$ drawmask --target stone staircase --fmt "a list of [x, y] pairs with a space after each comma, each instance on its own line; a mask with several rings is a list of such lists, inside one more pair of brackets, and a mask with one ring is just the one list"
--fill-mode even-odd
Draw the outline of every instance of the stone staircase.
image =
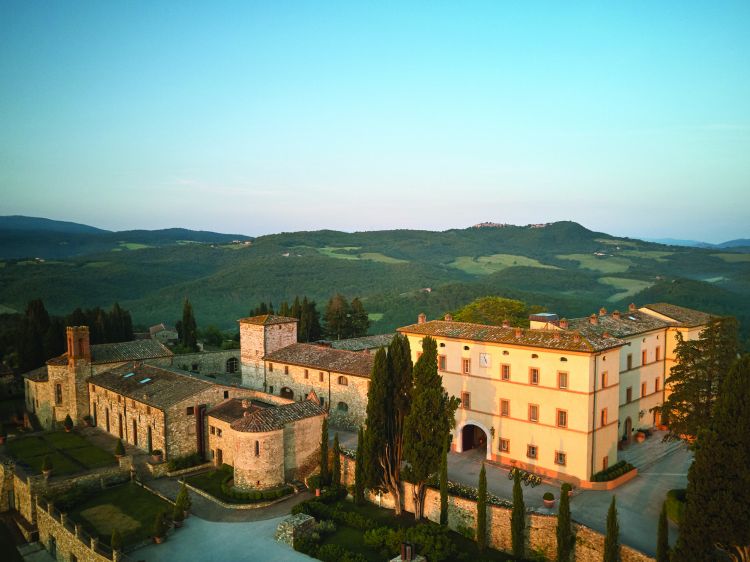
[[634, 442], [618, 453], [618, 460], [624, 460], [631, 463], [641, 472], [647, 469], [661, 459], [677, 451], [686, 447], [685, 443], [680, 440], [664, 442], [663, 439], [667, 432], [663, 431], [656, 431], [642, 443], [638, 443]]

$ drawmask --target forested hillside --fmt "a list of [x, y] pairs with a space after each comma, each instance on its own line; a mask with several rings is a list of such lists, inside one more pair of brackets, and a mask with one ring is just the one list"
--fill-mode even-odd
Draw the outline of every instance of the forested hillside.
[[[434, 318], [484, 295], [500, 295], [541, 306], [569, 317], [588, 314], [600, 307], [622, 308], [632, 301], [640, 303], [664, 300], [717, 313], [738, 315], [746, 335], [750, 319], [750, 255], [727, 250], [668, 246], [593, 232], [574, 222], [561, 222], [539, 227], [474, 228], [439, 232], [401, 230], [353, 233], [326, 231], [283, 233], [256, 238], [250, 243], [232, 243], [245, 237], [179, 230], [128, 232], [128, 242], [117, 241], [124, 233], [69, 233], [65, 236], [110, 236], [106, 245], [88, 252], [86, 243], [76, 247], [85, 253], [41, 260], [30, 254], [0, 262], [0, 312], [22, 311], [29, 300], [41, 297], [52, 314], [64, 314], [78, 307], [110, 306], [116, 301], [131, 311], [136, 326], [178, 319], [184, 297], [191, 299], [198, 322], [230, 329], [259, 302], [279, 303], [302, 294], [323, 304], [335, 293], [361, 298], [372, 319], [371, 333], [385, 332], [414, 321], [420, 311]], [[47, 231], [48, 256], [59, 243]], [[1, 241], [6, 255], [16, 253], [6, 238]]]

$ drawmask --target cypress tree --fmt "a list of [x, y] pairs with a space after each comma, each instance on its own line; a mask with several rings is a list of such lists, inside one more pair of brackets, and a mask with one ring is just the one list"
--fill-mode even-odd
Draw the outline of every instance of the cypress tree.
[[616, 507], [616, 499], [613, 495], [608, 512], [607, 519], [605, 540], [604, 545], [603, 562], [619, 562], [620, 559], [619, 554], [620, 549], [619, 544], [619, 526]]
[[513, 498], [513, 504], [511, 518], [512, 550], [514, 558], [523, 558], [525, 553], [525, 523], [526, 513], [521, 486], [520, 476], [520, 472], [516, 471], [514, 475]]
[[321, 439], [320, 466], [320, 475], [321, 485], [327, 485], [329, 481], [328, 452], [328, 419], [325, 417], [322, 424]]
[[561, 486], [560, 501], [558, 511], [558, 517], [556, 533], [557, 543], [557, 562], [568, 562], [572, 553], [574, 543], [571, 528], [571, 519], [569, 499], [569, 492], [572, 488], [566, 483]]
[[750, 473], [748, 467], [750, 463], [750, 355], [745, 355], [740, 359], [736, 360], [725, 379], [717, 400], [711, 428], [700, 433], [695, 445], [695, 459], [688, 472], [685, 511], [673, 557], [678, 560], [707, 559], [717, 559], [715, 546], [727, 551], [732, 551], [750, 544]]
[[181, 325], [182, 336], [181, 343], [185, 348], [190, 349], [194, 351], [198, 349], [197, 342], [197, 325], [193, 313], [191, 302], [186, 298], [183, 305], [183, 311]]
[[447, 465], [447, 452], [448, 442], [450, 437], [448, 436], [445, 441], [442, 452], [439, 481], [440, 491], [440, 505], [441, 509], [440, 514], [440, 524], [447, 527], [448, 521], [448, 488]]
[[666, 507], [666, 502], [663, 502], [658, 524], [658, 528], [656, 552], [656, 562], [670, 562], [670, 550], [668, 537], [669, 535]]
[[482, 463], [479, 479], [477, 506], [477, 519], [476, 540], [479, 551], [482, 552], [487, 548], [487, 486], [486, 473], [484, 463]]
[[357, 449], [355, 463], [355, 473], [354, 496], [354, 500], [357, 505], [363, 505], [365, 501], [365, 485], [364, 466], [365, 462], [364, 437], [364, 429], [360, 426], [358, 433]]
[[335, 340], [339, 340], [351, 337], [351, 327], [350, 306], [346, 299], [340, 294], [337, 294], [329, 300], [325, 313], [325, 331], [328, 338]]
[[351, 337], [359, 337], [366, 336], [370, 326], [370, 322], [368, 314], [359, 298], [354, 298], [351, 303], [350, 310]]
[[331, 483], [333, 488], [339, 488], [341, 484], [341, 475], [340, 452], [340, 447], [338, 433], [335, 433], [333, 447], [333, 455], [331, 475]]

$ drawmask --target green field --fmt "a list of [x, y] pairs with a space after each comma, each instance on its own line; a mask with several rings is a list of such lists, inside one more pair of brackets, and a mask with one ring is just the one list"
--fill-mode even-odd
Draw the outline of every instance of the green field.
[[635, 279], [631, 279], [612, 277], [601, 277], [599, 281], [613, 287], [619, 291], [607, 299], [610, 302], [616, 302], [622, 299], [631, 297], [639, 292], [652, 286], [653, 282], [644, 281]]
[[408, 260], [404, 260], [395, 258], [385, 255], [381, 253], [373, 252], [368, 252], [360, 254], [360, 258], [365, 260], [369, 260], [382, 263], [391, 264], [398, 264], [409, 263]]
[[368, 317], [370, 321], [375, 322], [379, 321], [383, 318], [384, 314], [382, 313], [368, 313]]
[[352, 251], [357, 250], [361, 248], [360, 246], [355, 246], [333, 247], [327, 246], [320, 248], [316, 248], [318, 252], [325, 256], [338, 259], [353, 260], [358, 260], [361, 258], [359, 256], [352, 254], [343, 254], [338, 252], [343, 251]]
[[612, 246], [616, 246], [637, 247], [638, 245], [637, 241], [618, 239], [615, 238], [609, 239], [598, 238], [594, 241], [607, 245]]
[[35, 473], [41, 473], [43, 461], [46, 456], [50, 457], [54, 475], [63, 475], [115, 464], [115, 457], [109, 452], [95, 446], [81, 436], [75, 433], [57, 432], [50, 432], [35, 436], [15, 438], [7, 441], [6, 446], [8, 453], [20, 463], [26, 466]]
[[482, 256], [474, 258], [470, 256], [460, 256], [448, 265], [472, 275], [487, 275], [512, 267], [520, 266], [550, 269], [557, 269], [556, 267], [544, 264], [535, 259], [519, 255], [507, 254], [492, 254], [494, 255]]
[[712, 254], [713, 257], [719, 258], [728, 263], [750, 263], [750, 253], [719, 253], [717, 254]]
[[620, 252], [619, 256], [620, 255], [631, 257], [647, 259], [651, 259], [655, 260], [659, 262], [667, 262], [665, 258], [674, 254], [674, 252], [668, 251], [644, 250], [625, 250]]
[[107, 261], [92, 261], [85, 264], [84, 263], [84, 267], [91, 268], [103, 268], [107, 267], [111, 265], [111, 262]]
[[610, 256], [597, 256], [593, 254], [566, 254], [555, 256], [560, 259], [574, 261], [578, 262], [580, 268], [601, 272], [606, 274], [617, 273], [621, 273], [627, 271], [632, 264], [629, 259]]
[[152, 247], [146, 244], [130, 242], [120, 242], [119, 245], [121, 248], [129, 250], [138, 250]]

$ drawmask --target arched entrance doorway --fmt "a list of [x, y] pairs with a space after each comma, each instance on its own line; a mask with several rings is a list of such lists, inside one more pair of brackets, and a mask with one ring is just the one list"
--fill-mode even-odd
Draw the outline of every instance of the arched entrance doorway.
[[293, 390], [288, 387], [282, 387], [280, 392], [280, 396], [284, 398], [290, 399], [294, 399], [294, 394]]
[[462, 451], [467, 451], [473, 449], [481, 450], [483, 456], [487, 451], [487, 436], [483, 429], [474, 424], [467, 424], [461, 429]]
[[623, 440], [624, 440], [629, 443], [631, 439], [632, 433], [632, 421], [630, 417], [627, 417], [625, 421], [624, 428]]

